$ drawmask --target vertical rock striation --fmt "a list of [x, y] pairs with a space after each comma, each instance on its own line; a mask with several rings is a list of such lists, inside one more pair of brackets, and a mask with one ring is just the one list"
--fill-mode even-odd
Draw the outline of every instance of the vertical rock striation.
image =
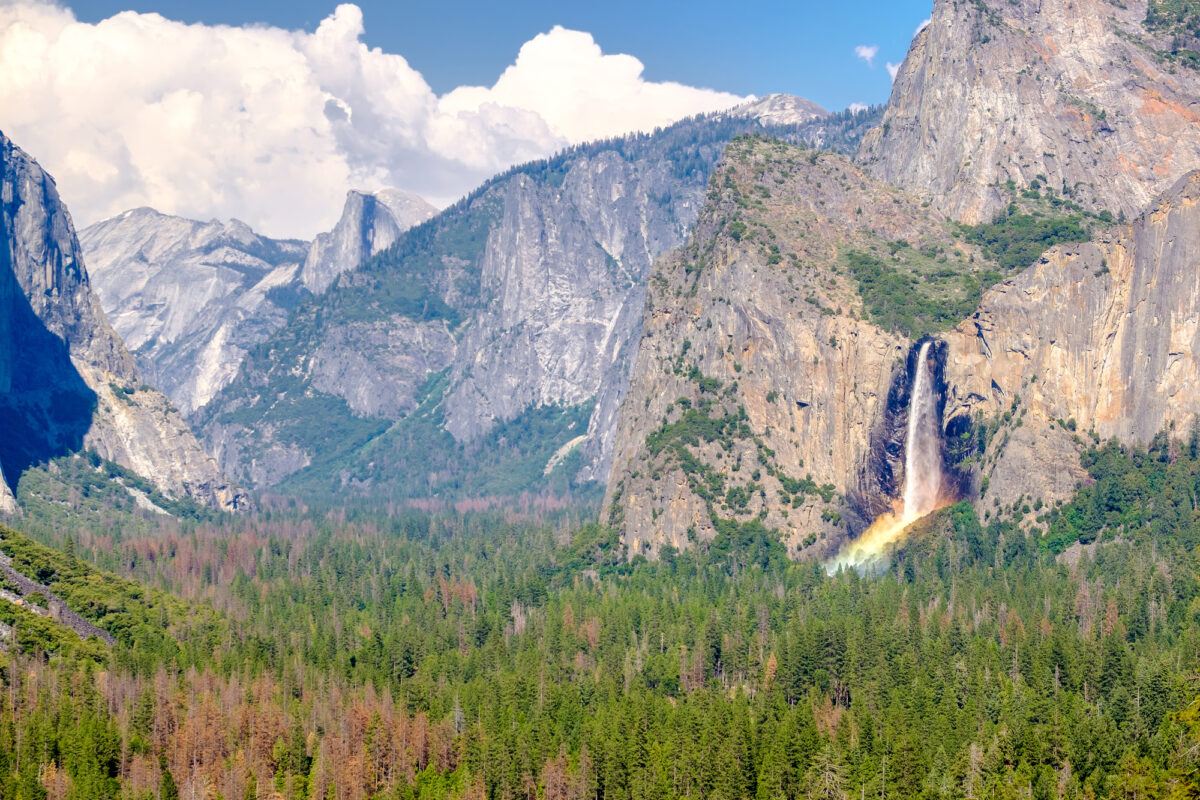
[[316, 235], [299, 274], [303, 285], [314, 294], [322, 294], [342, 273], [356, 268], [366, 259], [391, 246], [404, 231], [431, 218], [438, 210], [419, 196], [390, 188], [375, 194], [353, 191], [348, 192], [341, 217], [333, 231]]
[[1009, 411], [1011, 417], [994, 435], [983, 463], [990, 487], [984, 503], [1004, 505], [1022, 497], [1067, 498], [1084, 477], [1076, 456], [1086, 431], [1101, 437], [1144, 444], [1161, 431], [1172, 429], [1181, 436], [1196, 424], [1200, 401], [1200, 216], [1200, 172], [1186, 175], [1131, 224], [1114, 228], [1086, 244], [1053, 248], [1028, 270], [988, 291], [977, 313], [947, 336], [948, 416], [994, 419]]
[[948, 215], [967, 222], [987, 221], [1008, 203], [1007, 181], [1022, 189], [1036, 178], [1092, 209], [1133, 216], [1187, 171], [1200, 167], [1200, 71], [1171, 62], [1169, 35], [1145, 28], [1146, 2], [1117, 3], [1100, 0], [936, 0], [931, 20], [917, 35], [896, 78], [882, 124], [865, 137], [858, 157], [880, 178], [931, 198]]

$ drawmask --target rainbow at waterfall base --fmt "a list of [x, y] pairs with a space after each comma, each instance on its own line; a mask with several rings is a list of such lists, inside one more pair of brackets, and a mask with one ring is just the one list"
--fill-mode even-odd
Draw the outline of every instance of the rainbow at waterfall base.
[[877, 562], [885, 555], [889, 547], [900, 540], [913, 523], [952, 502], [946, 493], [942, 473], [941, 424], [929, 355], [931, 340], [921, 343], [915, 365], [909, 402], [905, 441], [904, 484], [903, 493], [892, 512], [881, 515], [859, 536], [844, 547], [839, 554], [826, 564], [828, 571], [833, 572], [843, 567], [864, 567]]

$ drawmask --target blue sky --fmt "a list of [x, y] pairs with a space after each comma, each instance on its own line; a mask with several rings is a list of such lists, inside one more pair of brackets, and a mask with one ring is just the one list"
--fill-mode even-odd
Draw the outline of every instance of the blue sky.
[[[915, 27], [930, 15], [931, 0], [842, 0], [838, 2], [742, 2], [702, 0], [686, 3], [645, 0], [612, 0], [596, 3], [526, 0], [498, 2], [359, 0], [365, 19], [365, 43], [404, 56], [440, 94], [460, 85], [489, 85], [527, 40], [557, 24], [592, 33], [606, 52], [630, 53], [645, 63], [647, 80], [669, 80], [741, 94], [763, 94], [779, 91], [803, 95], [833, 110], [855, 102], [875, 103], [886, 101], [891, 85], [885, 63], [902, 61]], [[336, 4], [328, 0], [269, 0], [261, 3], [236, 0], [79, 0], [66, 3], [82, 21], [98, 21], [124, 9], [158, 13], [179, 21], [239, 25], [261, 23], [279, 27], [313, 30]], [[879, 47], [873, 68], [854, 56], [858, 44]]]

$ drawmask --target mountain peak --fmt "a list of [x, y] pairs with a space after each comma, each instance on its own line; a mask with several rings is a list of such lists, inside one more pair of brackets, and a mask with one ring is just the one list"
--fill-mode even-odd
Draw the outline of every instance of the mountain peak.
[[402, 190], [388, 188], [373, 192], [348, 190], [342, 214], [333, 231], [316, 236], [300, 274], [306, 288], [316, 294], [322, 293], [344, 272], [354, 269], [365, 259], [387, 248], [406, 230], [429, 219], [437, 213], [437, 209], [419, 196]]
[[381, 189], [374, 193], [375, 198], [383, 203], [396, 217], [398, 221], [411, 227], [427, 220], [437, 214], [439, 209], [417, 194], [406, 190], [388, 187]]
[[829, 115], [828, 111], [812, 101], [798, 96], [781, 93], [773, 93], [761, 98], [757, 98], [735, 107], [728, 112], [730, 116], [754, 118], [764, 125], [792, 125], [803, 124]]
[[115, 330], [134, 353], [143, 372], [185, 413], [191, 413], [233, 376], [246, 346], [254, 344], [253, 337], [238, 324], [252, 309], [261, 312], [251, 327], [267, 325], [266, 320], [283, 316], [283, 310], [259, 308], [265, 299], [253, 294], [253, 289], [284, 265], [296, 266], [305, 258], [306, 243], [274, 240], [257, 235], [245, 222], [235, 219], [204, 222], [166, 214], [143, 206], [85, 228], [80, 235], [96, 293]]

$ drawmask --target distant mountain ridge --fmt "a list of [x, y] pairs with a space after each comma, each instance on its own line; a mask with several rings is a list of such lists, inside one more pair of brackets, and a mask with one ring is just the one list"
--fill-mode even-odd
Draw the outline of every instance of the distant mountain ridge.
[[736, 106], [724, 113], [730, 116], [737, 116], [755, 119], [763, 126], [786, 125], [802, 125], [829, 116], [829, 112], [819, 105], [807, 99], [791, 95], [776, 93]]
[[184, 414], [193, 414], [235, 377], [246, 352], [284, 324], [292, 307], [305, 295], [324, 292], [338, 276], [391, 244], [403, 230], [430, 217], [436, 209], [417, 196], [388, 189], [375, 194], [349, 191], [341, 217], [333, 231], [318, 235], [312, 244], [294, 240], [276, 240], [258, 235], [240, 220], [200, 222], [168, 215], [146, 208], [132, 210], [84, 229], [79, 235], [97, 293], [112, 323], [136, 357], [141, 370], [155, 387], [164, 391]]
[[[249, 355], [241, 373], [198, 417], [204, 437], [225, 468], [258, 487], [280, 486], [382, 497], [503, 492], [605, 478], [611, 453], [611, 431], [638, 338], [645, 282], [654, 259], [681, 242], [697, 216], [709, 176], [727, 142], [742, 134], [781, 136], [851, 152], [878, 112], [827, 114], [813, 105], [776, 99], [762, 113], [802, 112], [804, 123], [775, 126], [754, 112], [697, 117], [660, 131], [578, 146], [547, 160], [512, 169], [492, 180], [338, 281], [324, 296], [301, 303], [289, 323]], [[543, 475], [550, 459], [570, 440], [581, 441], [572, 453], [558, 453], [551, 476]], [[319, 418], [329, 429], [317, 432]]]

